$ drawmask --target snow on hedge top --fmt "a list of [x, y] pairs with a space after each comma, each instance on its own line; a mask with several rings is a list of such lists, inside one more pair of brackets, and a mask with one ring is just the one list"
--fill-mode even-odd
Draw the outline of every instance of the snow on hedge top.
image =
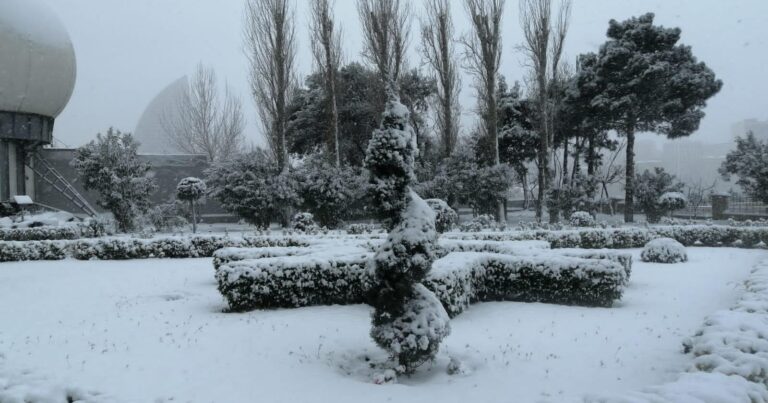
[[687, 253], [685, 247], [679, 242], [670, 238], [657, 238], [647, 243], [643, 249], [641, 255], [641, 259], [645, 262], [668, 263], [677, 263], [687, 261]]

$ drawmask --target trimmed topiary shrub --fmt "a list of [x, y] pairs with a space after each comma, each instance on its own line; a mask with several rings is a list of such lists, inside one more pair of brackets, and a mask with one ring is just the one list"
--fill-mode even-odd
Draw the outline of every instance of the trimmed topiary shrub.
[[314, 220], [313, 214], [306, 212], [299, 212], [294, 215], [291, 219], [290, 228], [295, 231], [309, 233], [317, 232], [320, 229]]
[[458, 223], [459, 217], [455, 210], [450, 207], [445, 201], [438, 199], [427, 199], [426, 201], [435, 213], [436, 217], [435, 222], [435, 228], [438, 233], [443, 233], [452, 230]]
[[366, 153], [365, 164], [370, 174], [370, 190], [375, 210], [384, 221], [385, 227], [391, 229], [386, 240], [375, 254], [372, 264], [374, 281], [369, 298], [375, 309], [372, 318], [371, 336], [378, 345], [389, 352], [393, 369], [400, 373], [411, 373], [420, 365], [433, 359], [443, 338], [449, 333], [447, 314], [441, 305], [432, 302], [437, 299], [420, 284], [428, 274], [435, 256], [438, 235], [435, 229], [435, 214], [426, 202], [410, 189], [415, 179], [414, 164], [417, 151], [416, 137], [410, 125], [408, 108], [401, 103], [393, 82], [387, 85], [387, 102], [380, 129], [374, 131]]
[[651, 241], [646, 244], [641, 254], [642, 261], [656, 263], [675, 263], [686, 262], [688, 259], [686, 251], [684, 246], [676, 240], [669, 238], [659, 238]]

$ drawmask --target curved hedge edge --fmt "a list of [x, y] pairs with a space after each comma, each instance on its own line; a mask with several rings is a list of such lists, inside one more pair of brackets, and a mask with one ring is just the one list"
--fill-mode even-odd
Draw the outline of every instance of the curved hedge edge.
[[531, 230], [504, 232], [467, 233], [450, 233], [442, 235], [450, 239], [469, 240], [504, 241], [544, 240], [550, 242], [552, 248], [614, 249], [637, 248], [643, 247], [647, 242], [657, 238], [673, 238], [685, 246], [702, 246], [715, 247], [719, 246], [749, 248], [765, 248], [768, 243], [768, 227], [743, 227], [712, 225], [690, 225], [688, 226], [657, 226], [645, 228], [633, 227], [598, 229], [585, 229], [552, 231], [548, 230]]
[[[542, 302], [571, 305], [608, 307], [616, 300], [620, 299], [627, 281], [626, 269], [617, 260], [603, 259], [589, 259], [581, 257], [532, 255], [520, 256], [472, 252], [456, 252], [436, 261], [424, 285], [436, 294], [449, 314], [455, 316], [463, 312], [471, 303], [490, 301]], [[273, 257], [229, 262], [220, 266], [216, 274], [219, 292], [223, 295], [232, 311], [244, 311], [269, 308], [294, 308], [317, 305], [366, 303], [369, 286], [373, 283], [373, 273], [368, 269], [372, 253], [336, 255], [330, 252], [309, 255]]]
[[625, 395], [589, 397], [584, 401], [594, 403], [628, 403], [692, 401], [727, 403], [734, 402], [768, 402], [768, 308], [768, 259], [756, 266], [746, 283], [746, 290], [737, 303], [730, 309], [717, 311], [706, 318], [703, 327], [691, 338], [683, 342], [685, 352], [693, 355], [693, 362], [688, 373], [683, 374], [678, 380], [659, 386], [650, 387], [643, 391], [630, 393]]

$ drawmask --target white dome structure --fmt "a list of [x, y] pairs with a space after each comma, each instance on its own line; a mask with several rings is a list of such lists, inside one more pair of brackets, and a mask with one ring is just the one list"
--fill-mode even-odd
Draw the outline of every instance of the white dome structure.
[[[67, 31], [59, 19], [49, 8], [35, 0], [0, 0], [0, 203], [19, 195], [35, 196], [35, 172], [43, 172], [36, 168], [37, 152], [40, 147], [51, 143], [54, 121], [68, 103], [74, 88], [76, 77], [76, 65], [74, 49]], [[44, 166], [45, 162], [41, 160], [40, 165]]]
[[33, 114], [54, 118], [59, 115], [68, 102], [73, 92], [76, 76], [76, 66], [74, 49], [67, 31], [56, 15], [47, 7], [42, 5], [36, 0], [1, 0], [0, 5], [0, 111]]

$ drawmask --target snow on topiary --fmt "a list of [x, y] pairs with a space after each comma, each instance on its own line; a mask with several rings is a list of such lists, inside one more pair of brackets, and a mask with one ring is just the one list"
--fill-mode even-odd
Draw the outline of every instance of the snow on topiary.
[[685, 248], [680, 242], [670, 238], [657, 238], [647, 243], [644, 248], [641, 254], [641, 260], [645, 262], [660, 263], [676, 263], [685, 262], [688, 260]]
[[195, 177], [188, 177], [183, 179], [177, 184], [176, 191], [176, 196], [178, 200], [184, 201], [189, 203], [190, 210], [192, 217], [193, 233], [196, 233], [198, 218], [198, 205], [200, 201], [205, 195], [207, 191], [207, 186], [203, 180]]
[[446, 202], [440, 199], [427, 199], [426, 201], [435, 213], [436, 217], [435, 226], [438, 233], [443, 233], [449, 231], [457, 225], [459, 217], [455, 210], [450, 207]]
[[667, 192], [659, 196], [658, 203], [662, 210], [666, 212], [670, 212], [682, 209], [686, 207], [687, 201], [687, 197], [683, 194], [679, 192]]
[[572, 214], [570, 218], [570, 224], [575, 227], [592, 227], [596, 226], [596, 222], [593, 216], [587, 212], [581, 211], [577, 211]]
[[306, 212], [298, 212], [291, 218], [290, 227], [294, 231], [309, 233], [316, 232], [319, 228], [314, 219], [313, 214]]
[[370, 174], [371, 194], [375, 209], [387, 228], [391, 229], [387, 239], [375, 254], [373, 262], [374, 284], [371, 291], [370, 300], [375, 309], [372, 318], [371, 336], [378, 345], [389, 352], [394, 370], [401, 373], [411, 373], [419, 366], [435, 357], [442, 339], [449, 334], [448, 315], [433, 293], [420, 284], [426, 277], [436, 256], [438, 234], [435, 228], [435, 214], [426, 202], [410, 189], [415, 179], [413, 166], [417, 152], [416, 137], [409, 122], [409, 110], [400, 102], [394, 83], [387, 84], [387, 103], [380, 128], [374, 132], [368, 146], [365, 163]]

